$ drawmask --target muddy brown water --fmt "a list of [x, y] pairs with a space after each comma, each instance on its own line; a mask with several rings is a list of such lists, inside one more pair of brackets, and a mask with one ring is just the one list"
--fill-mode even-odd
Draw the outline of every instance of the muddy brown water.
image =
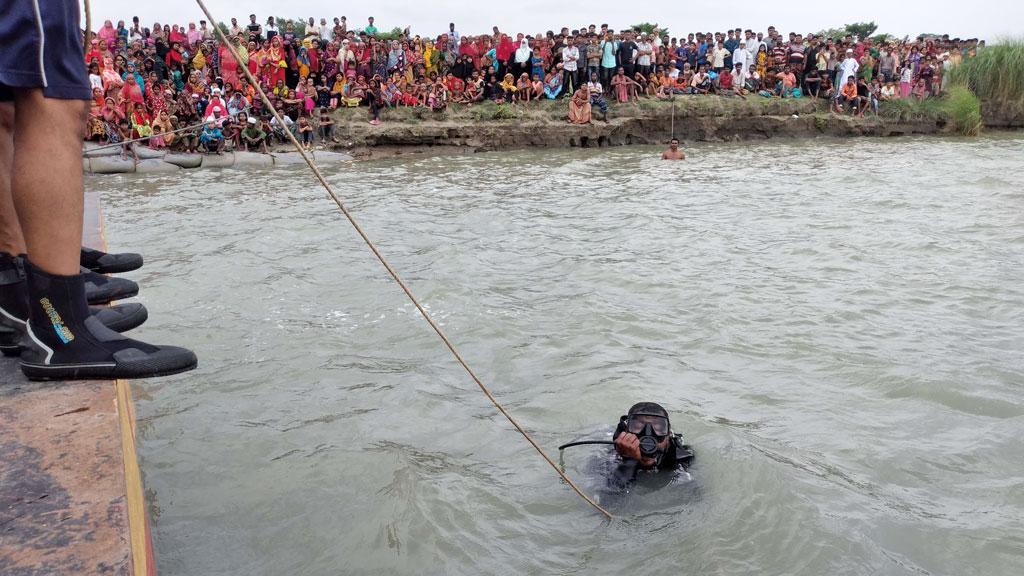
[[[202, 363], [195, 373], [136, 384], [141, 450], [160, 575], [509, 574], [887, 574], [1012, 575], [1024, 572], [1024, 314], [1024, 136], [996, 134], [972, 140], [933, 138], [702, 144], [689, 148], [686, 163], [660, 162], [655, 148], [504, 152], [455, 157], [411, 157], [330, 168], [329, 178], [363, 224], [502, 401], [547, 449], [612, 425], [630, 404], [643, 398], [662, 402], [697, 453], [692, 484], [629, 495], [608, 524], [574, 496], [468, 380], [302, 167], [189, 172], [178, 175], [90, 177], [86, 186], [103, 192], [111, 248], [145, 252], [148, 264], [135, 274], [152, 317], [139, 337], [195, 347]], [[585, 483], [590, 447], [565, 452], [567, 471]]]

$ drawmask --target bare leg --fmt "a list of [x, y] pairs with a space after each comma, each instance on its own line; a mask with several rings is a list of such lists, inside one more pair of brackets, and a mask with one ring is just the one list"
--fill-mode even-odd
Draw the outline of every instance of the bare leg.
[[0, 251], [15, 255], [25, 253], [26, 249], [12, 195], [11, 182], [11, 177], [14, 155], [14, 145], [13, 141], [15, 108], [13, 102], [0, 102]]
[[11, 179], [14, 203], [24, 236], [28, 255], [34, 265], [46, 272], [59, 275], [75, 275], [79, 273], [84, 198], [81, 159], [81, 144], [78, 128], [87, 118], [87, 105], [81, 100], [45, 99], [41, 89], [16, 91], [13, 169]]

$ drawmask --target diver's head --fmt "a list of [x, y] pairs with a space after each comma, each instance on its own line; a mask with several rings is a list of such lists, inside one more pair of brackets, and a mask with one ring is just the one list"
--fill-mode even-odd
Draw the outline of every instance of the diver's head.
[[[626, 415], [622, 416], [613, 439], [618, 440], [621, 435], [626, 434], [636, 438], [636, 448], [639, 453], [633, 452], [634, 456], [639, 455], [638, 459], [642, 466], [647, 467], [657, 466], [660, 462], [671, 442], [671, 432], [670, 423], [667, 411], [659, 404], [651, 402], [642, 402], [634, 405], [630, 408]], [[619, 453], [627, 457], [620, 448]]]

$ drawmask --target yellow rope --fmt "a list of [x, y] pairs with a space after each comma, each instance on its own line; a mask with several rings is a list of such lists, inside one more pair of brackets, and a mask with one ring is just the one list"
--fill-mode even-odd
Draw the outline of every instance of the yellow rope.
[[[393, 278], [430, 326], [441, 339], [461, 366], [497, 409], [547, 462], [552, 468], [579, 496], [609, 519], [613, 516], [583, 492], [558, 466], [499, 402], [477, 376], [445, 334], [394, 269], [380, 252], [364, 231], [327, 182], [319, 169], [290, 131], [286, 131], [289, 138], [327, 193], [389, 274]], [[244, 65], [241, 69], [251, 85], [255, 87], [268, 110], [273, 114], [280, 126], [284, 126], [283, 121], [257, 80]], [[242, 61], [234, 47], [227, 39], [214, 18], [202, 0], [196, 0], [221, 41], [229, 50], [237, 61]]]

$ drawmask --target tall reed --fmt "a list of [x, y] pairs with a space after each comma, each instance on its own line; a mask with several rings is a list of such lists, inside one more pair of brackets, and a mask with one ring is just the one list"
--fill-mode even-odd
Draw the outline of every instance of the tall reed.
[[988, 106], [1016, 109], [1024, 105], [1024, 38], [1002, 39], [997, 43], [979, 49], [975, 57], [965, 59], [950, 71], [951, 83], [966, 86]]

